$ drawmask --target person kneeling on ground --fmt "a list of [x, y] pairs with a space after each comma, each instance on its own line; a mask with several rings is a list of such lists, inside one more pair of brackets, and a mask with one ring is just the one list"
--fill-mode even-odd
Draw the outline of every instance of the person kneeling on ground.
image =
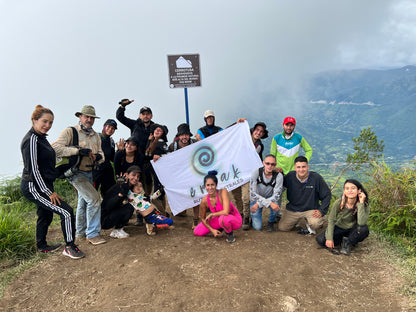
[[154, 205], [151, 204], [151, 200], [156, 198], [161, 195], [160, 189], [157, 191], [150, 197], [144, 194], [143, 186], [141, 182], [136, 182], [133, 186], [132, 190], [128, 192], [128, 199], [129, 203], [133, 206], [135, 210], [143, 216], [146, 223], [147, 235], [156, 235], [155, 228], [165, 228], [169, 227], [173, 225], [173, 220], [167, 217], [161, 215]]
[[280, 209], [278, 203], [282, 193], [283, 175], [273, 170], [276, 165], [276, 157], [270, 154], [265, 157], [262, 168], [255, 169], [252, 174], [250, 182], [250, 209], [253, 229], [257, 230], [261, 230], [262, 226], [262, 211], [264, 207], [270, 208], [270, 213], [268, 221], [267, 230], [269, 232], [275, 232], [274, 224], [276, 221], [277, 214]]
[[319, 245], [332, 249], [336, 246], [341, 244], [341, 254], [350, 255], [352, 245], [355, 245], [368, 237], [369, 233], [367, 222], [370, 210], [368, 204], [368, 196], [366, 191], [359, 181], [352, 179], [345, 180], [344, 186], [343, 197], [334, 202], [328, 217], [328, 225], [327, 229], [316, 237], [316, 240]]
[[323, 216], [327, 213], [331, 198], [331, 192], [321, 175], [313, 171], [309, 171], [309, 167], [307, 158], [303, 156], [298, 156], [295, 160], [295, 171], [290, 172], [284, 176], [284, 185], [287, 189], [287, 195], [288, 203], [280, 221], [278, 227], [280, 231], [289, 231], [296, 226], [306, 222], [307, 229], [300, 228], [298, 234], [316, 234], [316, 230], [322, 227], [324, 221]]
[[[235, 238], [232, 231], [240, 228], [242, 224], [242, 217], [230, 200], [228, 191], [224, 189], [217, 190], [218, 180], [216, 176], [217, 172], [215, 171], [210, 171], [204, 179], [204, 185], [208, 195], [201, 200], [200, 209], [200, 213], [202, 222], [195, 227], [194, 232], [195, 236], [204, 236], [211, 232], [216, 237], [222, 236], [222, 232], [219, 230], [225, 230], [227, 236], [226, 240], [229, 244], [235, 242]], [[206, 214], [209, 207], [211, 213], [207, 215]]]
[[127, 196], [134, 182], [139, 180], [141, 169], [137, 166], [132, 166], [128, 169], [124, 178], [117, 178], [117, 184], [113, 185], [105, 194], [101, 205], [101, 225], [103, 229], [107, 229], [114, 228], [109, 237], [118, 238], [126, 238], [130, 235], [124, 231], [124, 226], [128, 224], [129, 220], [133, 214], [134, 210], [133, 206], [129, 204]]

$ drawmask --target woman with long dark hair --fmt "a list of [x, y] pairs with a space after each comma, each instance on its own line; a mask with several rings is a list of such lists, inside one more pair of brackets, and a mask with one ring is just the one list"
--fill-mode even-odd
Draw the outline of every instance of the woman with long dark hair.
[[61, 220], [61, 226], [66, 244], [62, 254], [73, 259], [78, 259], [86, 256], [75, 244], [75, 220], [73, 210], [54, 190], [53, 183], [57, 176], [57, 172], [55, 167], [56, 159], [55, 152], [46, 138], [48, 132], [52, 126], [54, 120], [54, 116], [51, 110], [37, 105], [31, 117], [32, 123], [32, 127], [24, 137], [21, 144], [21, 149], [24, 165], [21, 184], [21, 192], [28, 200], [36, 204], [38, 216], [36, 230], [36, 239], [38, 251], [45, 253], [56, 251], [60, 246], [60, 244], [51, 246], [47, 244], [46, 238], [49, 226], [53, 218], [53, 213], [59, 214]]
[[334, 202], [328, 217], [328, 228], [315, 238], [319, 245], [332, 249], [336, 246], [341, 244], [341, 254], [350, 255], [352, 244], [354, 246], [365, 239], [369, 234], [369, 230], [367, 224], [370, 210], [368, 204], [369, 200], [367, 192], [359, 181], [352, 179], [345, 180], [343, 194], [341, 198]]
[[[229, 244], [235, 242], [235, 238], [232, 231], [239, 229], [242, 224], [242, 218], [237, 209], [230, 200], [228, 191], [225, 189], [217, 189], [218, 181], [216, 171], [210, 171], [204, 179], [204, 185], [208, 195], [201, 200], [200, 207], [200, 214], [202, 222], [194, 228], [194, 234], [197, 236], [205, 236], [211, 232], [216, 238], [222, 236], [222, 230], [224, 230], [226, 234], [226, 240]], [[207, 215], [208, 208], [211, 212]]]
[[121, 176], [126, 174], [128, 168], [134, 165], [139, 166], [142, 170], [144, 159], [143, 154], [139, 151], [138, 146], [139, 143], [137, 141], [134, 137], [129, 137], [126, 141], [125, 145], [123, 149], [119, 150], [115, 153], [114, 161], [114, 165], [115, 171], [116, 176]]

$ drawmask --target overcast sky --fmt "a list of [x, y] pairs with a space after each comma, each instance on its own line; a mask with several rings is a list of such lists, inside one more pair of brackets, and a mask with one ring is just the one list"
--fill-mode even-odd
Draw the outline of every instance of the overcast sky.
[[[0, 175], [20, 175], [22, 164], [19, 143], [31, 126], [30, 117], [36, 104], [53, 109], [56, 121], [49, 133], [49, 141], [53, 143], [64, 128], [78, 122], [74, 114], [87, 104], [95, 106], [98, 117], [94, 127], [99, 132], [106, 118], [114, 118], [118, 101], [123, 98], [135, 99], [134, 103], [127, 107], [126, 116], [137, 119], [140, 106], [152, 107], [155, 122], [166, 124], [169, 129], [168, 140], [172, 140], [178, 124], [185, 122], [184, 89], [169, 89], [167, 54], [200, 54], [202, 87], [188, 89], [191, 131], [195, 133], [204, 123], [202, 116], [206, 109], [215, 110], [217, 125], [225, 126], [238, 117], [245, 116], [241, 103], [254, 102], [264, 92], [284, 86], [287, 101], [271, 101], [269, 114], [283, 106], [287, 109], [290, 96], [297, 97], [296, 81], [307, 74], [333, 69], [372, 68], [399, 66], [416, 63], [416, 4], [412, 1], [333, 1], [329, 0], [261, 1], [230, 0], [224, 1], [141, 1], [137, 0], [105, 1], [0, 0], [0, 101], [4, 117], [0, 125], [3, 147], [0, 159]], [[128, 137], [129, 131], [121, 124], [113, 138]], [[282, 116], [276, 116], [280, 124]]]

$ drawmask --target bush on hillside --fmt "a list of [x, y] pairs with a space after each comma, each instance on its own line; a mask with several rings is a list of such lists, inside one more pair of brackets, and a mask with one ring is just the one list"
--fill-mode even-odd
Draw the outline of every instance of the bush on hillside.
[[376, 229], [381, 231], [400, 240], [405, 244], [412, 247], [410, 252], [415, 252], [416, 234], [416, 171], [415, 167], [416, 163], [396, 171], [391, 170], [391, 168], [383, 162], [373, 164], [372, 176], [368, 182], [368, 188], [371, 204], [370, 225]]

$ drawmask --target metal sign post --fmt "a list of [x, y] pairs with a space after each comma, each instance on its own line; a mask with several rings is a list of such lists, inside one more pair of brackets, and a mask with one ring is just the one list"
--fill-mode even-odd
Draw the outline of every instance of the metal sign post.
[[184, 88], [185, 99], [186, 121], [189, 125], [188, 99], [187, 88], [190, 87], [197, 87], [201, 86], [201, 85], [199, 55], [200, 54], [185, 54], [181, 55], [168, 55], [169, 81], [170, 79], [169, 86], [171, 88]]
[[189, 118], [188, 103], [188, 95], [187, 88], [184, 88], [185, 102], [186, 118], [186, 122], [189, 126]]

